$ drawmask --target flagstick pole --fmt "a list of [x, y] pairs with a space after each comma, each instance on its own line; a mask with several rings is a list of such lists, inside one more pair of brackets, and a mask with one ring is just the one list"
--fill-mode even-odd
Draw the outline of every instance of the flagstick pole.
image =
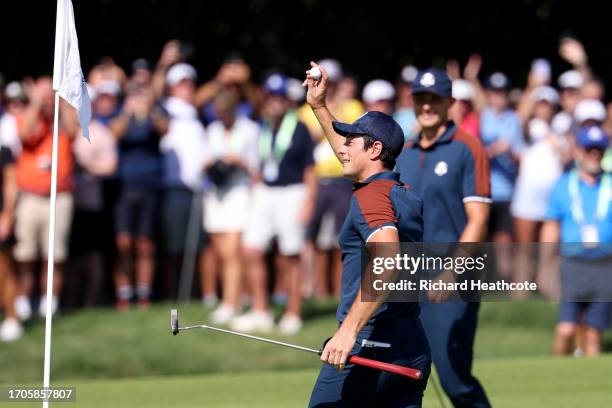
[[[53, 134], [52, 159], [51, 186], [50, 197], [49, 224], [47, 277], [46, 304], [45, 329], [44, 358], [44, 370], [43, 387], [46, 389], [50, 387], [51, 340], [53, 315], [52, 311], [53, 289], [54, 267], [55, 226], [56, 212], [58, 149], [59, 115], [59, 92], [55, 91], [55, 104]], [[49, 401], [43, 401], [43, 408], [49, 407]]]

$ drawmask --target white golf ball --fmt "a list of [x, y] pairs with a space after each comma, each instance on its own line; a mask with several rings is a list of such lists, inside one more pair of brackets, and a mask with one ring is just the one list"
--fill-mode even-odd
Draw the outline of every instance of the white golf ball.
[[317, 67], [312, 67], [309, 72], [313, 79], [318, 80], [321, 78], [321, 72], [319, 68]]

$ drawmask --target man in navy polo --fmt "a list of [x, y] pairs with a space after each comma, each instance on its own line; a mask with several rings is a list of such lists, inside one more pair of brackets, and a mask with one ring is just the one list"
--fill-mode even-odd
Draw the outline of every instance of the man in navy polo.
[[[416, 116], [422, 130], [415, 141], [406, 145], [398, 159], [396, 169], [400, 174], [400, 181], [411, 185], [424, 201], [424, 243], [478, 242], [485, 239], [491, 200], [490, 195], [489, 162], [485, 150], [477, 138], [462, 131], [448, 118], [448, 110], [453, 102], [452, 95], [452, 83], [446, 72], [434, 68], [419, 72], [412, 89]], [[430, 293], [429, 302], [422, 302], [420, 319], [425, 328], [432, 351], [433, 360], [440, 377], [441, 384], [455, 407], [490, 407], [489, 402], [482, 386], [472, 374], [473, 346], [476, 331], [479, 303], [468, 303], [460, 301], [444, 302], [443, 294]]]
[[[347, 216], [341, 230], [339, 240], [342, 251], [342, 279], [340, 299], [337, 315], [340, 324], [336, 334], [326, 343], [320, 359], [329, 364], [323, 366], [313, 390], [308, 407], [370, 407], [375, 406], [420, 407], [430, 368], [431, 361], [426, 336], [418, 318], [419, 303], [401, 302], [361, 301], [361, 263], [363, 246], [367, 243], [421, 242], [423, 229], [422, 201], [416, 194], [399, 182], [399, 175], [392, 170], [404, 144], [403, 133], [399, 125], [389, 116], [380, 112], [368, 112], [351, 124], [337, 123], [325, 104], [328, 76], [324, 68], [311, 63], [313, 67], [318, 66], [322, 73], [321, 79], [316, 81], [308, 74], [305, 82], [308, 86], [307, 100], [323, 129], [333, 150], [343, 166], [343, 175], [356, 181]], [[413, 380], [364, 367], [345, 365], [348, 355], [357, 354], [387, 362], [422, 369], [423, 375], [420, 380]]]

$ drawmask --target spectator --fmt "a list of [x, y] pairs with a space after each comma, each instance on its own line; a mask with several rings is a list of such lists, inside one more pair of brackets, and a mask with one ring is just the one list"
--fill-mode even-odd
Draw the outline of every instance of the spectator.
[[247, 273], [251, 281], [253, 300], [251, 311], [234, 319], [230, 326], [239, 331], [269, 331], [273, 325], [273, 319], [268, 307], [264, 252], [275, 235], [278, 239], [278, 248], [287, 278], [289, 288], [287, 309], [279, 324], [279, 330], [285, 334], [293, 334], [301, 329], [300, 254], [304, 245], [305, 226], [313, 212], [316, 183], [313, 168], [313, 143], [306, 127], [298, 120], [296, 112], [287, 110], [288, 102], [286, 96], [286, 78], [276, 73], [267, 79], [264, 86], [266, 95], [262, 109], [262, 117], [266, 121], [259, 140], [262, 183], [256, 186], [253, 200], [251, 217], [245, 231], [244, 242]]
[[[550, 195], [556, 181], [562, 173], [564, 164], [568, 160], [567, 153], [567, 142], [561, 137], [554, 133], [551, 127], [551, 122], [559, 102], [559, 95], [552, 87], [542, 86], [533, 90], [529, 95], [533, 100], [532, 104], [533, 110], [527, 126], [528, 141], [520, 156], [520, 166], [511, 206], [512, 213], [517, 242], [524, 244], [518, 246], [513, 277], [515, 281], [532, 280], [535, 267], [532, 258], [533, 247], [526, 244], [537, 242], [547, 209]], [[517, 293], [518, 297], [526, 293]]]
[[381, 79], [376, 79], [367, 83], [364, 87], [362, 94], [362, 99], [363, 99], [366, 111], [379, 111], [391, 115], [393, 112], [393, 101], [395, 97], [395, 90], [392, 84], [385, 80]]
[[123, 86], [126, 82], [126, 75], [123, 69], [115, 63], [115, 62], [110, 56], [105, 56], [98, 61], [98, 64], [91, 69], [88, 74], [87, 83], [95, 87], [103, 81], [107, 80], [114, 81]]
[[[131, 89], [127, 95], [121, 112], [109, 125], [119, 145], [119, 163], [118, 174], [120, 186], [119, 196], [114, 209], [115, 243], [118, 251], [114, 272], [118, 310], [126, 310], [133, 295], [131, 279], [132, 263], [134, 263], [136, 290], [139, 305], [145, 309], [149, 306], [154, 269], [154, 240], [158, 210], [159, 181], [162, 175], [161, 162], [159, 151], [159, 136], [167, 133], [168, 127], [167, 117], [159, 107], [155, 105], [154, 92], [148, 87]], [[135, 249], [135, 258], [131, 255]]]
[[18, 82], [10, 82], [5, 89], [5, 111], [0, 117], [0, 145], [10, 147], [13, 157], [18, 157], [21, 152], [21, 144], [18, 133], [17, 124], [17, 117], [25, 108], [27, 104], [27, 99], [22, 85]]
[[607, 119], [607, 112], [602, 102], [598, 100], [590, 99], [586, 99], [579, 102], [576, 106], [574, 114], [574, 119], [578, 126], [582, 128], [594, 125], [600, 126]]
[[576, 139], [575, 157], [577, 161], [577, 168], [564, 175], [557, 183], [551, 195], [550, 202], [541, 235], [541, 242], [561, 242], [561, 261], [560, 272], [562, 284], [558, 318], [553, 347], [553, 352], [557, 355], [569, 354], [572, 350], [574, 337], [579, 323], [585, 323], [583, 351], [587, 356], [594, 356], [600, 353], [601, 349], [602, 332], [609, 327], [610, 311], [610, 303], [604, 301], [610, 299], [609, 274], [610, 245], [612, 241], [612, 212], [609, 207], [612, 182], [610, 173], [603, 173], [601, 166], [602, 155], [609, 144], [608, 136], [597, 126], [580, 129]]
[[216, 256], [219, 260], [223, 283], [221, 304], [212, 314], [211, 319], [216, 324], [227, 323], [236, 316], [239, 310], [243, 266], [240, 250], [241, 236], [248, 219], [251, 196], [251, 183], [259, 169], [259, 154], [258, 147], [259, 125], [244, 116], [236, 116], [236, 106], [239, 102], [235, 94], [221, 92], [214, 100], [215, 113], [220, 119], [210, 124], [207, 129], [208, 134], [206, 171], [213, 185], [205, 194], [204, 228], [211, 236], [211, 244]]
[[96, 305], [103, 285], [105, 268], [103, 254], [106, 247], [106, 239], [111, 231], [112, 219], [105, 208], [105, 204], [109, 201], [106, 197], [105, 178], [115, 174], [118, 162], [117, 143], [109, 127], [103, 123], [109, 112], [115, 111], [112, 102], [118, 90], [108, 84], [117, 84], [112, 81], [102, 81], [92, 93], [93, 119], [89, 126], [90, 141], [78, 136], [73, 143], [73, 152], [75, 161], [74, 182], [74, 221], [72, 225], [70, 245], [70, 268], [66, 271], [64, 306], [73, 308], [82, 306], [91, 307]]
[[[509, 109], [508, 92], [510, 88], [510, 83], [507, 77], [498, 71], [489, 76], [484, 85], [486, 90], [487, 105], [481, 114], [480, 121], [481, 138], [488, 154], [490, 162], [491, 190], [492, 203], [488, 229], [488, 233], [494, 242], [508, 244], [513, 241], [513, 229], [510, 211], [510, 205], [516, 176], [518, 172], [518, 157], [522, 144], [523, 137], [521, 121], [516, 113]], [[506, 276], [510, 275], [511, 255], [509, 245], [497, 246], [496, 255], [497, 269], [501, 276]]]
[[[17, 118], [17, 127], [22, 146], [22, 152], [17, 160], [16, 171], [20, 195], [16, 209], [15, 238], [14, 256], [17, 263], [19, 286], [16, 307], [17, 313], [22, 320], [28, 319], [31, 314], [30, 298], [34, 287], [34, 277], [36, 262], [41, 256], [46, 261], [48, 248], [51, 175], [51, 167], [53, 136], [54, 97], [51, 79], [47, 77], [41, 77], [33, 84], [29, 96], [29, 105]], [[59, 305], [58, 297], [61, 291], [63, 280], [63, 267], [68, 251], [68, 239], [72, 218], [73, 204], [72, 189], [73, 185], [72, 174], [71, 137], [76, 128], [74, 112], [67, 110], [59, 117], [64, 119], [61, 130], [58, 135], [58, 164], [55, 249], [54, 258], [55, 263], [52, 308], [50, 312], [55, 313]], [[46, 273], [41, 276], [41, 296], [39, 312], [42, 317], [46, 316]]]
[[564, 142], [552, 130], [550, 124], [554, 115], [559, 99], [558, 93], [551, 87], [543, 86], [535, 90], [532, 95], [535, 103], [534, 111], [527, 127], [528, 139], [528, 144], [521, 153], [520, 167], [511, 207], [512, 214], [515, 218], [515, 226], [518, 242], [535, 242], [539, 235], [538, 228], [546, 212], [548, 204], [548, 197], [556, 181], [563, 171], [563, 156]]
[[195, 105], [201, 108], [205, 123], [208, 124], [220, 118], [216, 116], [212, 102], [217, 94], [222, 90], [237, 95], [240, 101], [237, 107], [236, 116], [242, 116], [253, 117], [257, 111], [261, 103], [260, 92], [255, 84], [251, 80], [251, 68], [239, 54], [229, 54], [222, 64], [215, 78], [200, 86], [197, 90], [195, 98]]
[[9, 253], [11, 248], [11, 236], [14, 219], [14, 214], [17, 195], [17, 187], [15, 169], [15, 163], [10, 149], [4, 146], [0, 146], [0, 299], [5, 318], [0, 324], [0, 341], [6, 342], [15, 341], [22, 336], [23, 330], [15, 309], [15, 302], [17, 291], [17, 283]]
[[475, 89], [469, 81], [461, 79], [455, 79], [453, 82], [453, 87], [452, 91], [455, 101], [451, 107], [449, 114], [450, 118], [456, 123], [459, 128], [467, 133], [480, 138], [480, 127], [478, 114], [475, 110], [473, 100], [475, 96]]
[[579, 128], [574, 119], [574, 111], [581, 98], [580, 91], [584, 83], [584, 79], [581, 73], [575, 70], [571, 70], [563, 73], [558, 79], [558, 83], [560, 91], [560, 96], [559, 100], [561, 110], [554, 117], [552, 123], [553, 130], [558, 134], [564, 136], [576, 131]]
[[113, 119], [119, 114], [120, 110], [118, 102], [121, 92], [121, 86], [116, 80], [102, 80], [94, 87], [90, 87], [93, 89], [92, 96], [92, 118], [103, 125], [108, 126]]
[[397, 95], [393, 117], [400, 125], [404, 133], [405, 139], [407, 141], [414, 139], [418, 133], [419, 127], [414, 110], [414, 103], [412, 97], [412, 84], [418, 72], [417, 68], [411, 65], [408, 65], [403, 68], [396, 83], [395, 88], [396, 95]]
[[148, 86], [152, 85], [153, 78], [153, 74], [151, 65], [146, 59], [142, 58], [138, 58], [132, 62], [131, 66], [131, 70], [132, 74], [128, 81], [135, 86]]
[[[203, 168], [206, 158], [206, 134], [193, 103], [197, 76], [194, 67], [185, 63], [179, 63], [172, 66], [166, 74], [166, 81], [169, 97], [162, 103], [170, 118], [168, 133], [161, 139], [160, 148], [163, 154], [163, 172], [164, 194], [162, 206], [162, 228], [165, 246], [164, 250], [165, 266], [164, 270], [166, 298], [174, 299], [177, 294], [181, 257], [184, 263], [188, 261], [184, 257], [190, 254], [189, 249], [196, 255], [202, 247], [201, 210], [201, 193], [203, 182]], [[187, 242], [189, 222], [197, 226], [197, 233], [193, 242]], [[197, 215], [194, 220], [193, 214]]]

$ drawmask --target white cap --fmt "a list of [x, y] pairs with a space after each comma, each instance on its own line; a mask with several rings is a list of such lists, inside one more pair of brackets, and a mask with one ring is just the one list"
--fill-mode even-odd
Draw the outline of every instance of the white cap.
[[531, 141], [536, 142], [541, 140], [545, 138], [550, 132], [550, 127], [546, 121], [542, 119], [538, 118], [534, 118], [529, 121], [528, 126], [528, 134]]
[[94, 87], [94, 94], [96, 97], [100, 95], [105, 94], [117, 97], [121, 91], [121, 86], [117, 81], [113, 80], [104, 80]]
[[588, 120], [594, 120], [600, 122], [606, 121], [607, 114], [606, 109], [604, 105], [601, 101], [593, 99], [588, 99], [580, 101], [577, 105], [574, 112], [574, 116], [579, 125]]
[[413, 83], [416, 78], [418, 74], [418, 70], [415, 66], [411, 65], [409, 65], [404, 67], [401, 71], [400, 77], [404, 82]]
[[563, 111], [555, 115], [551, 123], [551, 127], [554, 133], [558, 135], [564, 135], [570, 132], [572, 128], [573, 122], [572, 116], [568, 113]]
[[185, 63], [177, 63], [171, 67], [168, 71], [166, 75], [166, 82], [169, 86], [173, 86], [178, 84], [183, 80], [189, 80], [194, 81], [197, 79], [197, 75], [196, 71], [193, 66]]
[[301, 103], [304, 99], [306, 95], [305, 89], [302, 85], [302, 82], [297, 79], [293, 78], [289, 78], [287, 81], [287, 98], [295, 102]]
[[15, 81], [8, 83], [5, 89], [5, 94], [6, 98], [11, 99], [20, 99], [25, 98], [25, 94], [24, 90], [22, 86], [19, 82]]
[[475, 95], [475, 91], [473, 85], [469, 81], [462, 79], [454, 79], [452, 85], [452, 97], [458, 100], [469, 101], [473, 99]]
[[372, 103], [383, 100], [392, 100], [395, 96], [395, 91], [393, 85], [387, 81], [382, 79], [376, 79], [371, 81], [366, 84], [363, 90], [362, 96], [365, 103]]
[[533, 90], [532, 96], [535, 102], [545, 101], [553, 105], [557, 105], [559, 102], [559, 95], [557, 91], [553, 88], [549, 86], [539, 86]]
[[563, 73], [558, 79], [558, 84], [561, 89], [572, 88], [579, 89], [583, 86], [584, 82], [584, 77], [579, 71], [575, 70], [570, 70]]
[[329, 81], [333, 82], [337, 82], [342, 79], [343, 75], [342, 67], [338, 60], [332, 59], [323, 59], [317, 63], [322, 66], [328, 74]]

